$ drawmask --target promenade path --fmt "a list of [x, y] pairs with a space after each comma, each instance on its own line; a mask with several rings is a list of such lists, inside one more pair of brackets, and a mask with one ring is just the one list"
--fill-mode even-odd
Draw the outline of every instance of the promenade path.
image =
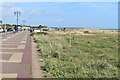
[[9, 34], [5, 36], [4, 35], [0, 41], [3, 43], [0, 43], [0, 64], [2, 68], [2, 71], [0, 73], [0, 77], [7, 78], [32, 78], [32, 67], [31, 69], [32, 61], [32, 57], [31, 46], [30, 35], [29, 31], [23, 31], [13, 34]]

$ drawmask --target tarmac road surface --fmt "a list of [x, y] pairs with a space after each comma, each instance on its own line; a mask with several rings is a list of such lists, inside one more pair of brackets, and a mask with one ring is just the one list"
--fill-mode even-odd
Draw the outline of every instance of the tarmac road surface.
[[5, 78], [32, 78], [32, 70], [31, 72], [32, 67], [31, 69], [32, 59], [31, 61], [32, 57], [31, 46], [30, 35], [29, 31], [22, 31], [14, 34], [10, 34], [2, 37], [4, 38], [1, 39], [2, 43], [0, 43], [0, 65], [2, 65], [2, 72], [0, 72], [0, 77]]

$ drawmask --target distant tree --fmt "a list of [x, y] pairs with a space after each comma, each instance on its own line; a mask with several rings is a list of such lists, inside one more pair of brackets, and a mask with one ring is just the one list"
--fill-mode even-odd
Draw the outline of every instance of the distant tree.
[[91, 33], [88, 31], [84, 31], [84, 33]]
[[12, 24], [12, 26], [16, 26], [16, 24]]
[[65, 29], [67, 28], [63, 28], [63, 31], [67, 30]]
[[38, 28], [47, 28], [47, 26], [45, 26], [39, 25]]

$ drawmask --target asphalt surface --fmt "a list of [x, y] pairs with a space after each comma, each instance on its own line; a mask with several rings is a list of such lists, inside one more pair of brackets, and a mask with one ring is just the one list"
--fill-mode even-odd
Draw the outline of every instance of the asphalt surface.
[[1, 53], [0, 51], [0, 63], [2, 66], [2, 72], [0, 72], [0, 77], [5, 78], [32, 78], [32, 70], [31, 66], [32, 62], [32, 58], [31, 43], [30, 35], [29, 31], [21, 31], [21, 32], [10, 34], [4, 35], [1, 40], [3, 42], [1, 43], [0, 44], [1, 48], [0, 49]]

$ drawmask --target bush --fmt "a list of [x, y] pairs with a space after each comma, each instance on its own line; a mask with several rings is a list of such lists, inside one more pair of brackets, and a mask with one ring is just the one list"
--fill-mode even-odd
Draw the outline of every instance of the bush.
[[42, 53], [42, 49], [38, 49], [38, 52]]
[[55, 58], [60, 58], [60, 53], [56, 51], [55, 51], [51, 53], [52, 57]]
[[46, 60], [44, 68], [47, 72], [53, 71], [52, 70], [54, 66], [53, 61], [51, 60]]
[[34, 35], [34, 34], [38, 35], [45, 34], [43, 35], [48, 35], [48, 33], [46, 32], [37, 32], [32, 34]]
[[91, 33], [88, 31], [84, 31], [84, 33]]
[[35, 43], [39, 42], [37, 41], [39, 40], [34, 40]]
[[32, 32], [30, 35], [30, 36], [34, 36], [35, 33]]
[[48, 35], [48, 33], [44, 32], [40, 32], [40, 34]]
[[49, 29], [43, 29], [43, 31], [49, 31]]

